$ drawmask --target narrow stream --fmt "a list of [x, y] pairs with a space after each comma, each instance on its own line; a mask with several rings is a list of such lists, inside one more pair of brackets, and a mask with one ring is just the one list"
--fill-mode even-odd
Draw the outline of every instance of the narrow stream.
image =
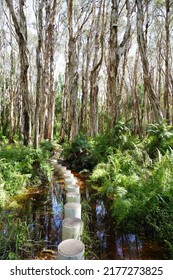
[[[57, 249], [58, 244], [61, 242], [61, 231], [63, 216], [63, 205], [65, 201], [65, 197], [62, 186], [63, 181], [54, 177], [51, 186], [47, 187], [41, 187], [39, 190], [34, 188], [29, 188], [27, 192], [18, 202], [21, 206], [19, 216], [21, 220], [26, 221], [31, 231], [32, 239], [30, 241], [32, 245], [28, 259], [56, 259]], [[137, 235], [130, 233], [126, 234], [115, 231], [112, 226], [112, 221], [103, 201], [100, 199], [95, 199], [92, 205], [93, 224], [91, 226], [91, 234], [96, 236], [98, 244], [98, 252], [93, 252], [97, 255], [99, 259], [110, 260], [150, 259], [164, 259], [164, 253], [158, 245], [149, 240], [146, 242], [142, 241]], [[78, 174], [74, 174], [78, 179], [83, 197], [89, 199], [90, 195], [84, 181]]]

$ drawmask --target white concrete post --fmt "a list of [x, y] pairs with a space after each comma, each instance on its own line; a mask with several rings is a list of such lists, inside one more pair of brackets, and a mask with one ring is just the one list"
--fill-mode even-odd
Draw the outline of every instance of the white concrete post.
[[73, 178], [68, 178], [64, 179], [64, 182], [65, 186], [70, 185], [76, 184], [77, 183], [77, 179], [75, 177]]
[[80, 239], [82, 235], [83, 229], [83, 221], [81, 219], [77, 218], [67, 218], [63, 220], [62, 225], [62, 240], [71, 239]]
[[65, 189], [66, 189], [67, 192], [74, 192], [79, 193], [80, 191], [80, 187], [78, 185], [74, 184], [75, 185], [66, 185]]
[[66, 195], [66, 201], [67, 203], [74, 202], [80, 203], [80, 193], [74, 192], [67, 192]]
[[74, 175], [70, 172], [72, 171], [66, 170], [63, 174], [63, 178], [66, 179], [70, 179], [74, 178]]
[[70, 203], [66, 203], [64, 206], [64, 218], [77, 218], [81, 219], [81, 205], [80, 203], [72, 202]]
[[84, 257], [85, 247], [82, 241], [75, 239], [67, 239], [63, 241], [58, 245], [58, 260], [84, 260]]

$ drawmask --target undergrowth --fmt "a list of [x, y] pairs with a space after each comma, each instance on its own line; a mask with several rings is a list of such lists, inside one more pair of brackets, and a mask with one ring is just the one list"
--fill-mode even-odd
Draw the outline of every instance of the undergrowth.
[[8, 197], [13, 196], [24, 190], [27, 186], [32, 184], [39, 185], [43, 182], [49, 182], [51, 178], [52, 169], [46, 160], [50, 157], [50, 151], [43, 147], [36, 150], [31, 147], [27, 147], [18, 145], [7, 145], [0, 148], [0, 208], [4, 207], [5, 204], [8, 199]]
[[82, 220], [84, 224], [82, 238], [82, 240], [85, 245], [85, 259], [89, 260], [94, 259], [99, 259], [99, 258], [96, 252], [98, 252], [98, 244], [97, 239], [93, 231], [91, 234], [90, 230], [90, 226], [92, 219], [92, 211], [90, 203], [91, 202], [86, 199], [83, 199], [82, 202]]
[[152, 237], [162, 243], [168, 250], [169, 257], [173, 258], [173, 241], [172, 243], [173, 226], [170, 222], [173, 218], [173, 151], [166, 151], [165, 155], [157, 157], [154, 162], [149, 161], [139, 165], [136, 157], [131, 155], [131, 151], [120, 152], [120, 151], [108, 157], [107, 163], [101, 163], [96, 166], [91, 176], [91, 183], [92, 187], [96, 192], [110, 201], [110, 208], [115, 227], [122, 229], [127, 232], [133, 232]]
[[93, 139], [80, 134], [75, 138], [71, 144], [68, 143], [64, 148], [64, 155], [74, 169], [81, 170], [86, 168], [91, 172], [90, 184], [97, 194], [103, 197], [109, 202], [113, 222], [116, 228], [120, 228], [132, 232], [152, 237], [162, 243], [168, 251], [169, 258], [173, 258], [173, 243], [172, 239], [173, 231], [173, 226], [170, 222], [173, 218], [173, 128], [165, 123], [153, 124], [148, 125], [143, 139], [139, 139], [138, 137], [133, 135], [131, 130], [124, 122], [118, 122], [112, 130], [109, 130]]
[[[31, 237], [32, 231], [26, 220], [20, 218], [17, 200], [16, 202], [15, 197], [25, 191], [28, 186], [33, 186], [38, 188], [43, 184], [47, 184], [50, 182], [52, 173], [52, 168], [48, 162], [53, 149], [51, 144], [46, 141], [36, 150], [31, 147], [27, 147], [17, 144], [10, 145], [2, 143], [0, 150], [0, 208], [1, 212], [0, 219], [0, 259], [25, 259], [32, 255], [33, 248], [32, 235]], [[42, 240], [34, 242], [38, 243]]]

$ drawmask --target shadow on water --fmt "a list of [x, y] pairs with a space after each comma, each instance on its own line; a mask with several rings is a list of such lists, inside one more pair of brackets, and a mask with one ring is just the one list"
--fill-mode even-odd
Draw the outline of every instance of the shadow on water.
[[152, 240], [142, 240], [137, 234], [129, 233], [125, 233], [117, 231], [113, 228], [112, 220], [109, 218], [109, 214], [106, 208], [104, 203], [102, 199], [97, 199], [94, 205], [95, 217], [95, 228], [97, 236], [99, 243], [99, 259], [116, 260], [150, 260], [165, 259], [165, 254], [158, 244]]

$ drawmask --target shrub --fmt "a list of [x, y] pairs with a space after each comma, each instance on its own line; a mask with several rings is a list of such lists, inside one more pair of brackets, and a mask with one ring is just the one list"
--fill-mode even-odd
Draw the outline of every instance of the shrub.
[[68, 162], [74, 170], [80, 171], [84, 169], [92, 169], [95, 163], [94, 162], [93, 156], [92, 153], [92, 143], [89, 138], [88, 138], [82, 134], [80, 134], [76, 136], [71, 143], [68, 143], [64, 144], [63, 149], [63, 155], [64, 157]]
[[1, 184], [0, 193], [0, 202], [2, 208], [8, 196], [12, 196], [17, 194], [30, 183], [36, 184], [40, 184], [43, 180], [47, 182], [51, 180], [52, 169], [50, 165], [47, 163], [46, 159], [48, 159], [50, 155], [50, 152], [44, 149], [40, 149], [36, 150], [30, 147], [19, 146], [15, 145], [6, 145], [0, 149], [0, 186]]
[[173, 128], [169, 126], [164, 122], [160, 123], [157, 123], [148, 125], [147, 132], [148, 133], [147, 138], [144, 139], [145, 147], [146, 151], [147, 151], [151, 158], [157, 158], [159, 150], [162, 155], [164, 155], [168, 149], [169, 151], [171, 147], [172, 149], [173, 147]]
[[54, 144], [48, 140], [44, 140], [44, 141], [40, 143], [40, 147], [46, 151], [48, 151], [52, 152], [54, 148]]
[[121, 195], [126, 192], [126, 188], [128, 188], [132, 186], [136, 186], [139, 182], [140, 181], [139, 174], [139, 168], [132, 156], [127, 152], [127, 151], [123, 153], [119, 150], [117, 153], [108, 157], [108, 162], [106, 163], [101, 163], [97, 165], [94, 169], [92, 174], [91, 175], [91, 183], [97, 184], [99, 187], [98, 191], [105, 195], [110, 196], [119, 196], [121, 192]]
[[6, 214], [5, 219], [2, 215], [0, 218], [0, 259], [3, 260], [16, 259], [20, 259], [22, 255], [23, 256], [28, 255], [29, 251], [31, 248], [27, 245], [29, 240], [31, 240], [30, 232], [29, 227], [26, 223], [15, 217], [15, 215], [10, 214]]
[[160, 156], [156, 161], [147, 163], [145, 158], [142, 164], [138, 164], [140, 158], [140, 162], [142, 162], [140, 157], [135, 157], [137, 156], [130, 151], [118, 152], [108, 157], [108, 163], [100, 163], [95, 167], [91, 176], [91, 184], [94, 184], [93, 188], [97, 190], [97, 192], [109, 198], [110, 205], [110, 209], [114, 222], [115, 226], [129, 232], [136, 232], [149, 235], [161, 242], [168, 250], [171, 257], [173, 254], [173, 241], [172, 243], [173, 226], [170, 222], [173, 218], [173, 151], [171, 150], [166, 152], [164, 156]]
[[135, 139], [131, 134], [130, 130], [127, 125], [123, 122], [122, 121], [118, 121], [115, 125], [113, 129], [110, 130], [110, 128], [103, 134], [99, 135], [94, 139], [93, 152], [93, 157], [95, 160], [96, 164], [102, 162], [106, 162], [108, 156], [114, 153], [119, 149], [124, 150], [126, 150], [133, 146], [133, 141], [134, 143]]

